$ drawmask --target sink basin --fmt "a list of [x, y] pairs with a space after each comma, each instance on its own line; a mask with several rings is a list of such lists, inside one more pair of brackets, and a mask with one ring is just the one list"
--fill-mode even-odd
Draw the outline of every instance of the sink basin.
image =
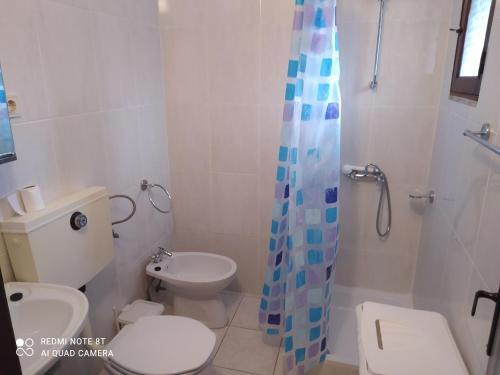
[[[42, 374], [58, 361], [58, 357], [53, 355], [54, 351], [64, 350], [70, 344], [70, 340], [78, 336], [82, 330], [88, 314], [88, 301], [84, 294], [77, 290], [69, 287], [53, 284], [12, 282], [5, 284], [6, 294], [20, 359], [23, 375]], [[48, 351], [49, 355], [43, 356], [41, 351]]]

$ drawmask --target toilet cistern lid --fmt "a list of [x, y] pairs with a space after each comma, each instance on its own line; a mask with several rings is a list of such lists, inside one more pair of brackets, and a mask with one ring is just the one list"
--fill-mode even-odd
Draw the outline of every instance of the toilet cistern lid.
[[201, 323], [193, 319], [177, 316], [150, 316], [140, 318], [136, 323], [125, 326], [109, 344], [107, 348], [113, 350], [113, 357], [107, 358], [113, 363], [131, 372], [149, 375], [162, 375], [183, 373], [193, 371], [202, 367], [208, 360], [214, 348], [216, 340], [215, 334]]

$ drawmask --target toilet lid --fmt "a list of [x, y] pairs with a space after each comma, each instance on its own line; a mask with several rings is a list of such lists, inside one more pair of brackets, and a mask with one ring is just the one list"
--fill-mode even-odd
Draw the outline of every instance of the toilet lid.
[[216, 340], [215, 334], [200, 322], [190, 318], [175, 316], [150, 316], [140, 318], [136, 323], [125, 326], [109, 344], [107, 348], [112, 350], [113, 356], [107, 358], [113, 363], [129, 371], [146, 375], [158, 375], [175, 374], [193, 371], [203, 366], [208, 360], [214, 348]]

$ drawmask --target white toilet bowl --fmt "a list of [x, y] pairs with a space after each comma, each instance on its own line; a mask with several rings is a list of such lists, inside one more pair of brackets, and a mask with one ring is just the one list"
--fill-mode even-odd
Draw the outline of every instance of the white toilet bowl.
[[151, 263], [145, 268], [148, 275], [166, 282], [168, 290], [174, 293], [173, 304], [175, 315], [187, 316], [203, 322], [210, 328], [220, 328], [226, 326], [228, 319], [225, 307], [218, 293], [229, 285], [236, 275], [237, 264], [230, 258], [210, 253], [191, 252], [174, 253], [172, 257], [166, 258], [158, 263]]
[[151, 375], [196, 374], [210, 364], [216, 341], [215, 334], [203, 324], [190, 318], [175, 316], [149, 316], [140, 318], [136, 323], [126, 325], [105, 348], [113, 352], [113, 356], [106, 359], [105, 364], [106, 369], [110, 374], [123, 375]]

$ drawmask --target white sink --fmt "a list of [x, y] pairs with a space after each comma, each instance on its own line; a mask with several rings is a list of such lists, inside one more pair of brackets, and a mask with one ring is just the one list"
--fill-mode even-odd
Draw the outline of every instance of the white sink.
[[[5, 284], [5, 289], [20, 359], [23, 375], [42, 374], [60, 359], [52, 354], [54, 350], [60, 351], [64, 349], [70, 344], [70, 340], [78, 336], [82, 330], [88, 314], [88, 301], [84, 294], [77, 290], [69, 287], [51, 284], [13, 282]], [[41, 352], [48, 350], [51, 355], [43, 356]], [[49, 342], [45, 339], [61, 339], [54, 342]], [[15, 297], [21, 297], [21, 295], [15, 293], [23, 293], [21, 299], [14, 301]]]

